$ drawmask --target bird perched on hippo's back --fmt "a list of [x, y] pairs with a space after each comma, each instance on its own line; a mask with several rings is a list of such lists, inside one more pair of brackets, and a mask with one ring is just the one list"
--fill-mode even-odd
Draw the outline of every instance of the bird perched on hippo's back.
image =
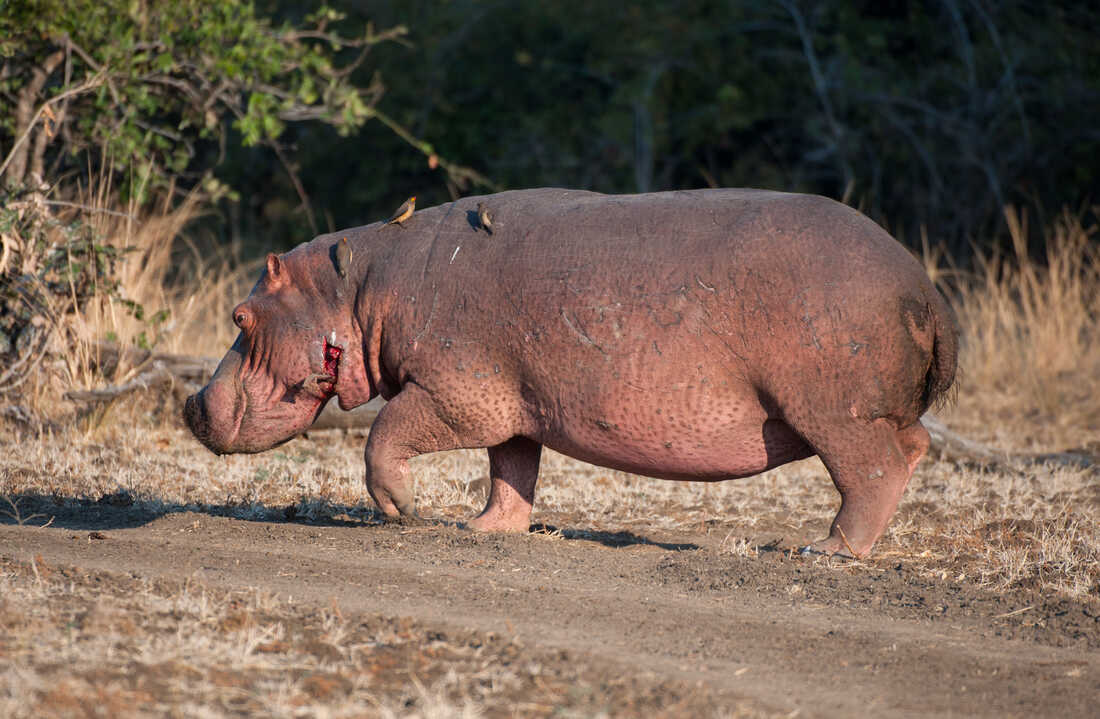
[[404, 228], [404, 223], [411, 217], [415, 210], [416, 196], [414, 195], [404, 202], [393, 214], [389, 219], [385, 221], [379, 229], [383, 229], [386, 226], [395, 224]]
[[335, 246], [335, 264], [337, 272], [341, 278], [346, 279], [350, 268], [353, 256], [353, 252], [349, 243], [347, 237], [343, 237]]
[[480, 226], [490, 235], [493, 235], [492, 225], [493, 227], [492, 216], [489, 209], [482, 201], [477, 204], [477, 215]]

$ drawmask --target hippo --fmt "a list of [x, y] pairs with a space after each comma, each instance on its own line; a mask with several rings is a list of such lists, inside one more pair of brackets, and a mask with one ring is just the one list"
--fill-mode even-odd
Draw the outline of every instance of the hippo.
[[[545, 187], [472, 197], [418, 211], [401, 226], [370, 225], [318, 237], [282, 255], [269, 254], [259, 282], [231, 315], [241, 332], [206, 386], [186, 401], [184, 416], [194, 436], [215, 453], [261, 452], [307, 430], [331, 398], [347, 411], [379, 395], [387, 400], [370, 429], [365, 451], [365, 488], [386, 517], [416, 516], [408, 459], [421, 454], [463, 448], [488, 448], [491, 490], [485, 507], [468, 525], [477, 530], [528, 531], [542, 446], [593, 464], [661, 479], [711, 481], [746, 477], [814, 454], [822, 459], [842, 499], [828, 535], [806, 551], [863, 557], [881, 536], [931, 439], [919, 419], [930, 406], [951, 394], [959, 339], [954, 314], [913, 255], [861, 212], [824, 197], [753, 189], [721, 189], [618, 195]], [[485, 232], [478, 218], [478, 203], [493, 214], [493, 233]]]

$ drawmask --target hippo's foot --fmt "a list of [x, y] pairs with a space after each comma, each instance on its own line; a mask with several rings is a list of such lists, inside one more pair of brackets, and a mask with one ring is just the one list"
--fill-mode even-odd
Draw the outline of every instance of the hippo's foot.
[[371, 474], [368, 468], [367, 488], [369, 493], [381, 511], [384, 521], [394, 521], [407, 519], [418, 520], [419, 516], [416, 509], [414, 497], [406, 482], [393, 482], [387, 485], [376, 480], [377, 473]]
[[542, 445], [525, 437], [515, 437], [502, 444], [489, 448], [491, 482], [489, 496], [485, 509], [475, 518], [468, 523], [469, 527], [477, 531], [528, 532]]
[[899, 431], [882, 418], [868, 422], [855, 417], [841, 418], [833, 424], [812, 425], [806, 436], [827, 467], [841, 496], [841, 506], [834, 520], [828, 537], [810, 546], [811, 551], [827, 555], [861, 559], [866, 558], [885, 529], [896, 508], [913, 470], [929, 444], [928, 434], [918, 422]]
[[524, 512], [510, 516], [486, 510], [467, 523], [468, 527], [476, 531], [524, 533], [528, 531], [530, 526], [530, 511]]

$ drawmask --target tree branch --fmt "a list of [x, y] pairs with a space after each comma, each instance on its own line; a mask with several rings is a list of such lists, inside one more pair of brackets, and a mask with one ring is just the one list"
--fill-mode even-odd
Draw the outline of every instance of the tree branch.
[[369, 108], [369, 116], [375, 117], [406, 142], [429, 157], [435, 156], [439, 166], [444, 168], [447, 173], [460, 181], [460, 186], [464, 186], [469, 181], [488, 188], [496, 192], [504, 189], [470, 168], [454, 164], [438, 156], [430, 143], [418, 139], [408, 130], [384, 113], [374, 108]]
[[[15, 113], [15, 131], [21, 134], [14, 143], [5, 161], [0, 167], [0, 177], [7, 177], [11, 185], [21, 184], [27, 171], [28, 149], [22, 145], [30, 134], [46, 104], [34, 111], [34, 105], [49, 78], [64, 59], [65, 53], [61, 48], [46, 56], [41, 65], [31, 68], [31, 78], [20, 91]], [[5, 172], [10, 164], [10, 173], [5, 176]]]
[[829, 94], [827, 85], [813, 45], [813, 39], [806, 24], [804, 16], [794, 0], [783, 0], [781, 4], [791, 16], [801, 43], [805, 59], [809, 67], [812, 83], [821, 105], [832, 134], [832, 149], [844, 175], [844, 184], [848, 185], [854, 176], [843, 152], [842, 142], [844, 131], [836, 117]]
[[[6, 170], [15, 157], [19, 149], [26, 140], [46, 107], [72, 96], [83, 93], [100, 86], [107, 80], [106, 75], [101, 72], [81, 85], [62, 92], [43, 103], [34, 114], [31, 120], [20, 136], [16, 140], [8, 155], [0, 166], [0, 177], [3, 177]], [[22, 174], [17, 178], [17, 182], [22, 180]]]
[[286, 156], [280, 143], [274, 140], [269, 140], [265, 143], [272, 147], [292, 182], [305, 210], [312, 234], [317, 235], [319, 231], [309, 197], [297, 173]]

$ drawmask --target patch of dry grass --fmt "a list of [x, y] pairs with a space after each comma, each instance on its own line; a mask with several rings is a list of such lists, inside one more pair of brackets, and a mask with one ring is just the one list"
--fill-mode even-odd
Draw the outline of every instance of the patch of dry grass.
[[1100, 352], [1100, 245], [1095, 211], [1091, 219], [1064, 211], [1046, 231], [1046, 253], [1041, 263], [1027, 255], [1027, 213], [1006, 210], [1006, 218], [1013, 244], [1013, 253], [978, 256], [975, 271], [945, 276], [954, 283], [954, 303], [962, 330], [963, 343], [960, 358], [960, 386], [957, 406], [944, 414], [952, 425], [972, 437], [1009, 449], [1054, 451], [1074, 447], [1089, 447], [1100, 453]]
[[469, 718], [480, 716], [474, 697], [462, 695], [472, 686], [482, 691], [479, 702], [492, 701], [494, 690], [516, 685], [527, 666], [491, 668], [492, 682], [459, 684], [454, 669], [482, 663], [482, 655], [517, 654], [517, 648], [504, 641], [471, 636], [443, 642], [412, 622], [346, 619], [336, 610], [308, 610], [257, 591], [222, 593], [193, 582], [143, 581], [101, 573], [93, 577], [32, 562], [28, 564], [0, 563], [0, 714], [6, 717], [176, 715], [187, 716], [258, 715], [275, 717], [330, 716]]
[[[48, 566], [39, 559], [21, 562], [0, 559], [0, 716], [16, 719], [44, 716], [101, 717], [165, 716], [364, 717], [420, 719], [473, 719], [483, 716], [603, 716], [629, 699], [639, 703], [633, 710], [615, 712], [627, 716], [677, 715], [676, 706], [693, 715], [715, 710], [714, 699], [693, 684], [655, 681], [649, 688], [622, 680], [622, 667], [589, 665], [584, 659], [526, 646], [493, 633], [432, 627], [409, 619], [343, 615], [337, 607], [315, 608], [258, 591], [213, 590], [194, 580], [140, 580], [124, 575]], [[723, 716], [753, 717], [769, 715], [740, 707]]]
[[91, 297], [76, 312], [55, 307], [46, 312], [53, 339], [48, 357], [28, 383], [19, 401], [48, 418], [61, 416], [73, 408], [60, 398], [69, 389], [126, 383], [141, 369], [127, 361], [103, 363], [103, 341], [112, 341], [124, 347], [152, 347], [161, 352], [211, 356], [220, 355], [237, 334], [228, 318], [233, 306], [249, 292], [260, 262], [240, 263], [232, 246], [214, 254], [200, 248], [187, 233], [202, 210], [191, 196], [176, 206], [141, 210], [134, 205], [117, 211], [108, 186], [78, 203], [90, 210], [83, 216], [98, 238], [119, 251], [111, 276], [118, 284], [117, 291], [97, 284]]

